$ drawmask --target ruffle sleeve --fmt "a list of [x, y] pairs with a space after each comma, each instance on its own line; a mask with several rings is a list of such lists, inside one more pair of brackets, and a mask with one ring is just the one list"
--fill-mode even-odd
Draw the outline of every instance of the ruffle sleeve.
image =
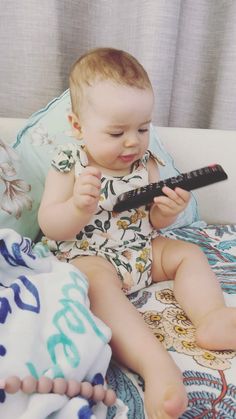
[[146, 165], [148, 161], [150, 158], [154, 160], [155, 161], [157, 165], [165, 166], [165, 161], [158, 156], [154, 154], [154, 153], [149, 150], [147, 150], [144, 155], [142, 159], [144, 164]]
[[61, 172], [70, 172], [73, 167], [78, 159], [79, 158], [78, 153], [78, 147], [74, 144], [70, 143], [59, 147], [57, 153], [53, 158], [51, 162], [52, 167]]

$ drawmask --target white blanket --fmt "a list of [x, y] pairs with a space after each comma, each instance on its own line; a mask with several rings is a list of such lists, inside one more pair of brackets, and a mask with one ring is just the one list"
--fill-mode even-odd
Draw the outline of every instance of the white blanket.
[[[0, 372], [0, 378], [5, 378], [11, 375], [16, 375], [22, 378], [28, 375], [32, 375], [36, 378], [45, 375], [52, 378], [57, 377], [74, 378], [80, 381], [87, 380], [94, 382], [104, 379], [111, 356], [111, 350], [108, 343], [111, 337], [110, 329], [99, 319], [93, 315], [89, 308], [88, 292], [88, 284], [84, 276], [70, 264], [60, 262], [40, 243], [33, 247], [30, 240], [22, 237], [12, 230], [3, 228], [0, 232], [0, 358], [1, 365]], [[56, 419], [69, 418], [106, 418], [106, 408], [102, 402], [92, 407], [88, 401], [80, 397], [71, 398], [55, 394], [40, 394], [26, 395], [20, 391], [12, 395], [0, 390], [0, 417], [6, 419], [39, 419], [52, 418]]]

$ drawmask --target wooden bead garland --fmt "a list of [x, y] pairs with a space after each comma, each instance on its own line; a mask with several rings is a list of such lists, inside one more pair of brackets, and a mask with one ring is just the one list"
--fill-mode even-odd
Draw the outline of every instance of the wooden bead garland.
[[105, 389], [103, 385], [99, 384], [93, 385], [89, 382], [85, 381], [83, 382], [79, 382], [73, 379], [67, 380], [63, 378], [58, 378], [52, 379], [45, 376], [40, 377], [37, 381], [33, 376], [27, 376], [21, 380], [18, 376], [10, 376], [4, 380], [0, 380], [0, 388], [6, 392], [6, 393], [13, 394], [20, 390], [26, 394], [39, 393], [43, 394], [52, 393], [63, 395], [65, 394], [70, 398], [80, 395], [86, 399], [96, 402], [103, 402], [107, 406], [112, 406], [116, 401], [116, 393], [111, 389]]

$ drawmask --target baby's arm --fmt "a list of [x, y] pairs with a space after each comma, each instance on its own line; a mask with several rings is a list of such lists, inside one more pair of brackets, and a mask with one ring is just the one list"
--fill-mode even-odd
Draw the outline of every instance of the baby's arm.
[[[179, 213], [181, 213], [186, 207], [190, 199], [190, 192], [186, 191], [181, 188], [175, 188], [175, 191], [166, 186], [162, 189], [166, 196], [159, 196], [154, 198], [154, 202], [150, 209], [150, 220], [154, 228], [160, 229], [164, 228], [172, 224], [175, 220]], [[159, 181], [159, 174], [155, 160], [150, 159], [148, 163], [149, 179], [150, 183]]]
[[50, 170], [46, 179], [45, 188], [38, 214], [39, 225], [45, 235], [54, 240], [69, 240], [74, 238], [89, 221], [92, 216], [96, 211], [100, 195], [101, 182], [100, 181], [100, 172], [97, 168], [91, 167], [86, 167], [81, 175], [75, 179], [74, 170], [68, 173], [61, 173], [53, 169]]

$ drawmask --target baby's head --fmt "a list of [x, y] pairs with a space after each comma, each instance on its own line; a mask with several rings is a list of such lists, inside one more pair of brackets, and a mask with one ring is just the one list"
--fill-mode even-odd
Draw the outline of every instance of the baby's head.
[[149, 142], [149, 126], [152, 116], [154, 96], [150, 80], [146, 72], [136, 59], [126, 52], [110, 48], [100, 48], [91, 51], [81, 57], [72, 68], [70, 76], [70, 87], [72, 107], [72, 112], [69, 116], [73, 134], [76, 139], [83, 139], [89, 163], [118, 176], [129, 172], [131, 165], [145, 153]]
[[86, 87], [93, 86], [97, 82], [105, 80], [109, 80], [115, 84], [133, 87], [140, 89], [153, 89], [147, 73], [140, 63], [131, 55], [124, 51], [112, 48], [98, 48], [88, 52], [80, 57], [74, 64], [71, 70], [69, 79], [72, 108], [73, 113], [78, 117], [81, 112], [84, 98], [86, 95]]

